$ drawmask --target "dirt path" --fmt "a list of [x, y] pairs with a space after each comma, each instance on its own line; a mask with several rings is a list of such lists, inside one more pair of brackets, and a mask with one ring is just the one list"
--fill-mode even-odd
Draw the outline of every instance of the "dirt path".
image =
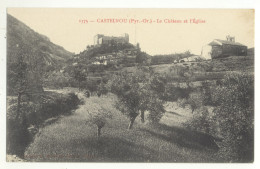
[[[113, 105], [115, 97], [112, 95], [100, 98], [96, 97], [85, 98], [83, 94], [78, 93], [78, 96], [85, 101], [72, 115], [63, 117], [54, 123], [41, 129], [33, 142], [27, 149], [25, 153], [25, 159], [29, 161], [37, 161], [82, 162], [96, 161], [97, 162], [125, 162], [129, 161], [134, 162], [147, 162], [151, 161], [160, 162], [211, 162], [218, 161], [214, 156], [215, 151], [210, 147], [206, 147], [200, 139], [202, 135], [185, 130], [179, 125], [189, 117], [190, 113], [183, 108], [181, 112], [174, 103], [169, 103], [167, 109], [168, 111], [162, 119], [162, 123], [157, 126], [153, 126], [141, 123], [138, 117], [132, 130], [127, 130], [128, 120], [125, 116], [113, 108]], [[105, 126], [102, 130], [102, 135], [100, 139], [96, 139], [96, 128], [85, 124], [88, 117], [86, 111], [90, 108], [92, 104], [102, 104], [109, 108], [113, 113], [113, 117]]]

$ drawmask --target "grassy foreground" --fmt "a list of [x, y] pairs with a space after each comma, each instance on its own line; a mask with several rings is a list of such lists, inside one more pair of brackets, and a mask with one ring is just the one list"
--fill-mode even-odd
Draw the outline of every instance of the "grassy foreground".
[[[125, 116], [113, 108], [114, 96], [110, 95], [99, 98], [97, 97], [85, 98], [80, 92], [78, 96], [85, 100], [85, 104], [80, 106], [71, 116], [66, 116], [58, 120], [57, 122], [45, 127], [40, 130], [32, 144], [28, 147], [25, 153], [25, 159], [29, 161], [68, 162], [214, 162], [223, 161], [216, 157], [217, 150], [215, 145], [210, 143], [210, 138], [204, 134], [190, 131], [183, 128], [181, 124], [191, 117], [191, 112], [187, 109], [178, 108], [175, 103], [167, 103], [166, 108], [167, 112], [161, 120], [160, 124], [156, 125], [152, 125], [147, 123], [141, 124], [139, 116], [135, 121], [133, 130], [127, 130], [128, 120]], [[87, 110], [91, 105], [96, 103], [104, 105], [110, 109], [113, 113], [113, 117], [105, 126], [102, 130], [102, 134], [99, 140], [96, 136], [96, 127], [84, 124], [88, 118]]]

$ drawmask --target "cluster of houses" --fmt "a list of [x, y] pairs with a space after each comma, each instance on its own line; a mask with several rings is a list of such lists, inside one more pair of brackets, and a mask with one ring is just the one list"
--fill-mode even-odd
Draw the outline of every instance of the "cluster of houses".
[[112, 63], [114, 64], [120, 61], [124, 58], [128, 58], [128, 59], [130, 58], [135, 59], [138, 52], [138, 50], [134, 48], [135, 49], [127, 49], [121, 50], [117, 52], [102, 54], [100, 54], [94, 57], [93, 60], [92, 64], [99, 65], [107, 65], [108, 63]]

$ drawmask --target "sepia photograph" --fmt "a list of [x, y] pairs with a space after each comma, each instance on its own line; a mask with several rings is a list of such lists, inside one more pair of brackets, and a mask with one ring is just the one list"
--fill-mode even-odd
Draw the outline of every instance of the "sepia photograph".
[[22, 8], [7, 7], [6, 12], [6, 149], [6, 162], [66, 162], [153, 163], [254, 163], [255, 117], [254, 113], [255, 51], [255, 9], [172, 9], [149, 8], [145, 9], [127, 8]]

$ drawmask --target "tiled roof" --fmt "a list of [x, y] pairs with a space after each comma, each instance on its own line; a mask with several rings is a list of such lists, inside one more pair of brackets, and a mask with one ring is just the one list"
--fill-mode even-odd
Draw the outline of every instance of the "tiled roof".
[[220, 44], [214, 41], [211, 42], [207, 45], [214, 46], [220, 46]]
[[[241, 43], [229, 41], [217, 39], [214, 40], [217, 41], [223, 44], [233, 45], [242, 46], [246, 46], [242, 44]], [[210, 45], [220, 45], [216, 42], [212, 41], [212, 42], [208, 44]]]

